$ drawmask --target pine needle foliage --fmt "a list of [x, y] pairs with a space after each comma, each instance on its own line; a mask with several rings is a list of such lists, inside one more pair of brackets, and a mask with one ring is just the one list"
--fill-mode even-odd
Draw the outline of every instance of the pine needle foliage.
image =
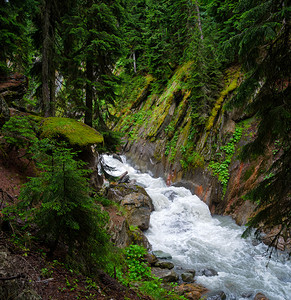
[[107, 219], [105, 214], [101, 212], [100, 208], [89, 195], [89, 189], [88, 182], [86, 178], [88, 171], [83, 168], [84, 163], [75, 159], [76, 154], [62, 144], [54, 144], [45, 139], [38, 142], [35, 146], [35, 157], [40, 173], [38, 177], [34, 177], [21, 189], [19, 208], [23, 210], [38, 227], [38, 235], [48, 243], [50, 250], [50, 254], [54, 253], [60, 243], [65, 244], [68, 248], [68, 254], [75, 257], [82, 256], [85, 261], [94, 258], [101, 261], [101, 255], [104, 255], [108, 239], [107, 235], [104, 228]]
[[[256, 139], [242, 150], [242, 159], [249, 159], [255, 158], [264, 153], [269, 146], [274, 144], [276, 140], [280, 141], [280, 148], [269, 171], [270, 176], [266, 177], [256, 189], [249, 193], [247, 197], [258, 204], [256, 215], [250, 220], [248, 233], [251, 228], [272, 228], [276, 226], [280, 227], [280, 233], [290, 231], [291, 215], [291, 193], [290, 189], [291, 175], [291, 141], [290, 136], [291, 118], [290, 83], [290, 10], [284, 1], [253, 1], [238, 1], [234, 13], [240, 13], [240, 22], [235, 26], [239, 33], [228, 40], [229, 50], [237, 52], [245, 72], [245, 79], [239, 89], [237, 94], [230, 103], [229, 107], [237, 106], [244, 107], [248, 113], [255, 114], [259, 120], [259, 125]], [[277, 244], [279, 235], [273, 238], [273, 244]]]

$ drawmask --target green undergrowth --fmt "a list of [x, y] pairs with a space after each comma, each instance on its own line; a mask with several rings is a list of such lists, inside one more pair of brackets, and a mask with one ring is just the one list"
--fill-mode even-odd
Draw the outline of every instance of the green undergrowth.
[[138, 245], [131, 245], [124, 249], [124, 264], [116, 269], [116, 274], [117, 278], [123, 285], [131, 287], [137, 289], [137, 292], [148, 295], [154, 299], [158, 300], [163, 299], [185, 299], [184, 297], [176, 294], [174, 290], [175, 284], [173, 284], [167, 289], [163, 288], [162, 284], [162, 280], [158, 278], [151, 274], [151, 269], [146, 262], [144, 258], [147, 254], [147, 250], [143, 247]]
[[219, 181], [221, 182], [223, 189], [223, 193], [225, 194], [230, 176], [229, 171], [229, 166], [231, 162], [232, 158], [235, 153], [237, 144], [241, 138], [243, 133], [244, 127], [243, 125], [237, 125], [234, 133], [227, 144], [223, 146], [220, 147], [219, 152], [217, 152], [215, 156], [216, 156], [214, 160], [210, 161], [209, 166], [208, 166], [212, 171], [213, 174], [217, 176]]

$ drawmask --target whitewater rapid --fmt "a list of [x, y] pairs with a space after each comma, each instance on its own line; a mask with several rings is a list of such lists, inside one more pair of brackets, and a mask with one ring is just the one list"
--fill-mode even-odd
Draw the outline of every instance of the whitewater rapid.
[[255, 294], [259, 292], [263, 293], [271, 300], [291, 300], [291, 261], [285, 253], [274, 254], [270, 261], [266, 246], [261, 243], [252, 243], [252, 238], [244, 239], [240, 238], [245, 228], [237, 226], [231, 218], [219, 216], [212, 217], [206, 204], [188, 190], [182, 187], [167, 186], [162, 178], [154, 178], [148, 173], [140, 173], [126, 162], [125, 156], [122, 162], [104, 154], [103, 158], [106, 164], [116, 169], [110, 172], [114, 176], [119, 176], [127, 170], [130, 177], [145, 188], [153, 202], [155, 210], [151, 215], [150, 227], [145, 233], [154, 251], [159, 250], [170, 253], [174, 264], [185, 269], [194, 269], [198, 271], [202, 269], [215, 269], [219, 275], [210, 277], [202, 276], [195, 276], [196, 282], [202, 284], [210, 290], [219, 291], [224, 291], [228, 300], [234, 300], [253, 299]]

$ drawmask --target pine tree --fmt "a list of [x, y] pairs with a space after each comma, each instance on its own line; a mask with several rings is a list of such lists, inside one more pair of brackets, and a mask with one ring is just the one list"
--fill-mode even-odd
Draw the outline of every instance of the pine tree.
[[83, 168], [85, 164], [80, 161], [76, 160], [76, 153], [61, 144], [56, 145], [45, 139], [38, 142], [35, 146], [34, 157], [37, 161], [37, 165], [41, 172], [39, 176], [31, 178], [29, 182], [23, 187], [21, 191], [19, 207], [23, 209], [23, 213], [38, 225], [38, 235], [48, 243], [52, 255], [58, 246], [59, 242], [65, 243], [68, 247], [68, 254], [73, 255], [75, 248], [79, 251], [78, 255], [82, 253], [86, 254], [85, 259], [89, 259], [92, 253], [96, 254], [104, 252], [108, 238], [104, 228], [106, 219], [105, 215], [101, 213], [100, 209], [89, 195], [89, 185], [86, 177], [87, 171]]
[[24, 72], [29, 62], [29, 53], [30, 41], [28, 36], [29, 26], [29, 19], [36, 6], [34, 0], [27, 0], [23, 1], [17, 0], [8, 1], [2, 0], [0, 2], [0, 26], [1, 30], [0, 39], [0, 78], [5, 77], [11, 72]]
[[274, 238], [273, 243], [277, 243], [279, 234], [290, 231], [291, 219], [291, 194], [290, 190], [291, 174], [291, 141], [290, 136], [291, 116], [290, 83], [290, 13], [285, 1], [268, 0], [270, 1], [239, 1], [236, 10], [240, 12], [240, 22], [236, 27], [239, 33], [227, 41], [238, 54], [246, 74], [245, 79], [232, 103], [237, 106], [245, 106], [248, 111], [256, 114], [260, 119], [256, 139], [245, 147], [242, 155], [244, 159], [256, 157], [265, 152], [266, 148], [276, 142], [278, 155], [269, 171], [269, 175], [261, 183], [257, 188], [248, 195], [251, 199], [257, 203], [257, 214], [249, 222], [250, 228], [255, 227], [259, 229], [279, 226], [281, 232]]

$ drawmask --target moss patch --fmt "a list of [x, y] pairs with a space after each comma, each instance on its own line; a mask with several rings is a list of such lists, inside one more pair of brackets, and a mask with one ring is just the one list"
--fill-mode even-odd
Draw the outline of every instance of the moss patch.
[[44, 118], [41, 128], [42, 134], [41, 132], [41, 137], [46, 138], [57, 138], [61, 137], [66, 139], [72, 145], [83, 147], [89, 145], [103, 143], [103, 136], [98, 132], [94, 129], [90, 127], [85, 124], [72, 119], [67, 118], [55, 117]]
[[208, 122], [206, 126], [206, 130], [209, 131], [213, 126], [214, 121], [218, 113], [222, 106], [224, 100], [227, 95], [232, 91], [237, 88], [238, 84], [238, 79], [240, 75], [240, 74], [239, 70], [236, 74], [235, 72], [234, 78], [226, 88], [221, 92], [220, 96], [217, 100], [211, 112], [211, 116], [209, 117]]

